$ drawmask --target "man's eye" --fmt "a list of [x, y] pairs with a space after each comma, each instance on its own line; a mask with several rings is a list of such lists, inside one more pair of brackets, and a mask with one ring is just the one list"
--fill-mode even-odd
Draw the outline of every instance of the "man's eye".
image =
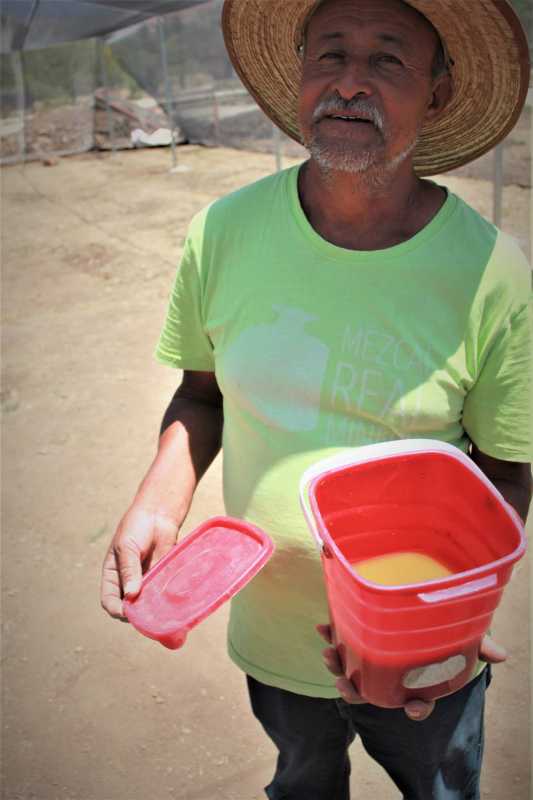
[[319, 60], [338, 60], [343, 58], [343, 53], [342, 53], [338, 51], [327, 51], [319, 56]]
[[385, 53], [377, 55], [376, 59], [378, 62], [387, 64], [400, 65], [401, 67], [402, 63], [401, 60], [397, 57], [391, 54]]

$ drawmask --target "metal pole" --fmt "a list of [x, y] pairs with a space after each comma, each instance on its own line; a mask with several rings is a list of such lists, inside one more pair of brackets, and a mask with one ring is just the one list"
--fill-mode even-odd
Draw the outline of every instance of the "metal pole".
[[105, 45], [104, 41], [101, 37], [99, 40], [100, 62], [102, 87], [104, 91], [104, 95], [106, 107], [107, 126], [109, 139], [112, 153], [115, 153], [117, 148], [114, 138], [114, 127], [112, 111], [110, 104], [109, 83], [107, 67], [105, 61]]
[[497, 227], [501, 227], [502, 215], [502, 204], [503, 182], [503, 157], [504, 143], [499, 143], [494, 151], [493, 172], [493, 222]]
[[26, 161], [26, 98], [24, 73], [22, 51], [16, 51], [11, 54], [17, 94], [17, 101], [21, 115], [21, 125], [19, 129], [19, 148], [22, 161], [24, 165]]
[[276, 163], [276, 171], [281, 171], [282, 167], [281, 141], [280, 129], [272, 122], [273, 138]]
[[168, 62], [164, 28], [164, 21], [162, 17], [158, 17], [158, 24], [160, 43], [161, 59], [164, 81], [167, 110], [167, 114], [169, 118], [171, 127], [172, 168], [176, 170], [177, 162], [176, 145], [174, 135], [174, 130], [175, 126], [174, 119], [174, 115], [172, 107], [172, 99], [168, 67]]
[[218, 103], [217, 94], [215, 89], [213, 89], [213, 99], [212, 103], [213, 113], [213, 118], [214, 136], [215, 144], [220, 145], [220, 117]]

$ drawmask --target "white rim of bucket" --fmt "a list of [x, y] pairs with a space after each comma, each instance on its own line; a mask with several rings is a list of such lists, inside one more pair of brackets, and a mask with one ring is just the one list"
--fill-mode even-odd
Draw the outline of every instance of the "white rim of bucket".
[[[349, 467], [409, 454], [445, 454], [457, 460], [481, 480], [501, 506], [513, 524], [519, 536], [519, 544], [510, 554], [488, 564], [442, 578], [419, 583], [386, 586], [369, 581], [356, 574], [332, 538], [326, 533], [328, 546], [356, 579], [366, 587], [378, 592], [417, 591], [430, 585], [439, 591], [444, 591], [451, 581], [456, 581], [458, 576], [471, 576], [475, 578], [485, 575], [490, 576], [488, 581], [472, 581], [472, 592], [495, 585], [489, 574], [505, 565], [516, 561], [525, 553], [526, 543], [523, 522], [515, 510], [474, 462], [460, 449], [447, 443], [430, 439], [408, 439], [367, 445], [342, 452], [316, 462], [303, 473], [300, 480], [300, 502], [305, 519], [321, 554], [326, 544], [319, 531], [317, 519], [321, 522], [320, 528], [326, 528], [313, 492], [315, 486], [321, 478]], [[424, 597], [425, 602], [432, 602]]]

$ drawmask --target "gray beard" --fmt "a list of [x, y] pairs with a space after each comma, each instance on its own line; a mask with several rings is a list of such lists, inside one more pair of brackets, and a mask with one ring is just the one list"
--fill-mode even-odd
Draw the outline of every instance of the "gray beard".
[[311, 135], [305, 145], [311, 156], [325, 176], [335, 172], [347, 173], [363, 181], [367, 184], [379, 187], [385, 185], [399, 167], [413, 151], [417, 142], [416, 138], [400, 153], [388, 162], [384, 162], [381, 153], [375, 150], [354, 151], [347, 142], [346, 147], [332, 147]]

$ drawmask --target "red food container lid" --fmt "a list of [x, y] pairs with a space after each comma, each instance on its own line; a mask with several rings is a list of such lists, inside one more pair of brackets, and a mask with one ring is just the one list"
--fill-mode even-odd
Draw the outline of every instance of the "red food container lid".
[[170, 649], [177, 649], [183, 645], [188, 632], [244, 587], [260, 570], [273, 554], [274, 546], [270, 538], [260, 529], [239, 519], [219, 516], [207, 520], [176, 545], [144, 576], [140, 593], [135, 599], [123, 601], [124, 611], [130, 623], [145, 636], [156, 640]]

